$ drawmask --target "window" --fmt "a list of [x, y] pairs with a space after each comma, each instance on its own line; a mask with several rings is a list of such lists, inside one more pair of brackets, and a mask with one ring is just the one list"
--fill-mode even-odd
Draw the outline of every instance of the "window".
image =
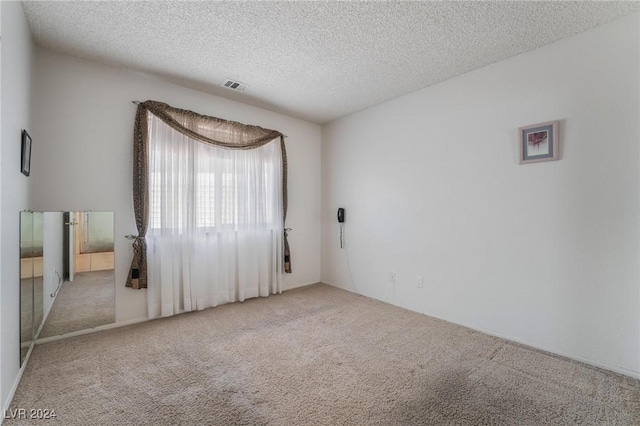
[[175, 131], [151, 114], [149, 124], [149, 231], [153, 232], [162, 229], [194, 229], [206, 232], [219, 232], [260, 225], [279, 228], [282, 216], [281, 205], [281, 154], [277, 142], [252, 150], [230, 150], [206, 144], [189, 138]]

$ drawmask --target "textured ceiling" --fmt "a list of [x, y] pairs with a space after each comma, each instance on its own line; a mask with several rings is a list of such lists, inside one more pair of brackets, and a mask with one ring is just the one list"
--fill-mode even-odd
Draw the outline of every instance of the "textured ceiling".
[[[584, 31], [640, 9], [639, 2], [244, 2], [112, 1], [104, 2], [28, 2], [23, 5], [36, 44], [80, 57], [151, 74], [178, 84], [319, 123], [323, 123], [492, 63]], [[250, 85], [243, 94], [219, 86], [227, 77]]]

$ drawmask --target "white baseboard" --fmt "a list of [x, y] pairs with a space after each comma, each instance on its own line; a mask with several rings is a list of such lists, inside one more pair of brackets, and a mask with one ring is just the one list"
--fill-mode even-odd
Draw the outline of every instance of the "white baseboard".
[[640, 379], [640, 371], [638, 371], [618, 366], [612, 366], [578, 355], [555, 350], [520, 339], [491, 330], [479, 327], [465, 323], [451, 320], [425, 311], [420, 311], [385, 300], [381, 300], [365, 294], [362, 294], [352, 289], [333, 284], [325, 280], [322, 283], [356, 294], [367, 297], [421, 314], [477, 331], [489, 335], [532, 348], [584, 363], [593, 366], [607, 370], [637, 379]]
[[[329, 285], [336, 288], [343, 290], [366, 297], [370, 297], [374, 299], [379, 300], [370, 296], [361, 293], [357, 290], [355, 288], [351, 288], [338, 285], [330, 282], [326, 280], [321, 280], [320, 283], [323, 284]], [[398, 305], [393, 305], [396, 306]]]
[[298, 284], [288, 285], [287, 284], [287, 288], [282, 291], [285, 292], [289, 290], [290, 290], [307, 286], [320, 283], [320, 281], [315, 281], [311, 282], [307, 282]]
[[87, 334], [113, 329], [126, 326], [149, 321], [152, 319], [144, 318], [136, 319], [114, 323], [99, 326], [94, 328], [81, 330], [67, 333], [60, 335], [36, 339], [35, 343], [37, 345], [39, 345], [51, 342], [56, 341]]

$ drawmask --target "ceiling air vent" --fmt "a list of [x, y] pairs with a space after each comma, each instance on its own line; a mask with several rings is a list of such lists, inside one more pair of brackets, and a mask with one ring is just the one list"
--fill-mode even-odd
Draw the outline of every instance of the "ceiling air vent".
[[233, 80], [227, 79], [221, 85], [226, 88], [237, 91], [242, 92], [249, 86], [247, 85]]

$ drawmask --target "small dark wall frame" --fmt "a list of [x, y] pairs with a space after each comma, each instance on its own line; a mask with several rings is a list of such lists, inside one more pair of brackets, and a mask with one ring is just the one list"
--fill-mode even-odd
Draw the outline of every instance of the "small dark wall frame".
[[31, 153], [32, 147], [32, 140], [30, 136], [26, 130], [22, 130], [21, 160], [21, 171], [25, 176], [29, 176], [30, 174]]

